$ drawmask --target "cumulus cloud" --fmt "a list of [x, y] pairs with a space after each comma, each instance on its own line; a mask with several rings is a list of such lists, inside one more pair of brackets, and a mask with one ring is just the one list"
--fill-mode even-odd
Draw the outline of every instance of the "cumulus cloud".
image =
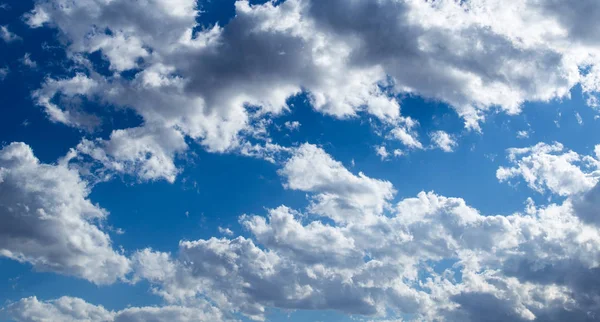
[[86, 75], [82, 73], [77, 73], [74, 77], [67, 79], [47, 79], [42, 88], [33, 92], [33, 97], [39, 105], [44, 107], [46, 113], [51, 121], [61, 123], [75, 127], [86, 129], [92, 129], [100, 124], [99, 118], [83, 111], [76, 105], [70, 104], [63, 100], [60, 108], [53, 100], [57, 96], [73, 100], [78, 97], [85, 96], [92, 92], [93, 89], [98, 86], [97, 82]]
[[[132, 2], [122, 1], [99, 2], [88, 0], [67, 3], [55, 0], [38, 2], [25, 19], [31, 27], [51, 26], [60, 32], [69, 52], [88, 73], [92, 82], [100, 85], [74, 93], [105, 103], [134, 109], [151, 127], [174, 128], [212, 151], [223, 152], [237, 149], [243, 145], [245, 133], [251, 132], [254, 118], [275, 117], [289, 110], [286, 99], [304, 91], [315, 111], [341, 118], [352, 118], [366, 113], [379, 120], [390, 132], [388, 136], [399, 140], [409, 148], [421, 149], [422, 145], [401, 113], [398, 94], [418, 95], [447, 103], [464, 118], [467, 127], [477, 129], [490, 108], [497, 107], [510, 114], [518, 113], [523, 102], [548, 100], [567, 97], [572, 87], [581, 82], [583, 91], [593, 96], [596, 91], [597, 45], [575, 21], [558, 14], [561, 5], [541, 5], [534, 1], [520, 0], [513, 6], [506, 6], [499, 0], [425, 2], [419, 1], [330, 1], [292, 0], [253, 5], [246, 1], [236, 1], [236, 16], [226, 25], [196, 30], [197, 5], [194, 0]], [[67, 87], [48, 81], [39, 91], [38, 103], [45, 107], [52, 120], [75, 126], [87, 125], [85, 114], [75, 113], [68, 105], [52, 103], [46, 98], [70, 94]], [[99, 51], [109, 64], [112, 75], [106, 76], [95, 72], [84, 56]], [[121, 77], [121, 71], [134, 70], [135, 77]], [[578, 5], [573, 14], [590, 15]], [[82, 81], [81, 75], [74, 75], [72, 82]], [[533, 25], [545, 28], [525, 28]]]
[[438, 148], [445, 152], [453, 152], [454, 148], [458, 145], [457, 143], [452, 136], [447, 133], [443, 131], [435, 131], [430, 134], [431, 140], [434, 147]]
[[552, 144], [539, 143], [534, 146], [523, 148], [511, 148], [507, 150], [508, 157], [511, 167], [500, 167], [495, 174], [501, 182], [510, 180], [516, 177], [521, 177], [531, 189], [541, 193], [548, 191], [561, 196], [567, 196], [587, 191], [595, 185], [600, 175], [600, 160], [592, 156], [583, 156], [573, 151], [566, 150], [562, 144], [556, 142]]
[[[237, 17], [226, 27], [217, 27], [197, 33], [192, 39], [192, 30], [195, 26], [195, 1], [132, 3], [117, 2], [101, 5], [92, 1], [83, 1], [63, 6], [55, 6], [50, 2], [37, 4], [29, 20], [42, 20], [35, 17], [44, 14], [46, 22], [58, 28], [71, 43], [68, 49], [74, 53], [89, 53], [100, 50], [116, 72], [125, 69], [138, 68], [143, 69], [130, 81], [117, 76], [106, 78], [92, 72], [89, 76], [101, 85], [83, 94], [91, 97], [101, 92], [103, 102], [132, 107], [143, 117], [146, 123], [178, 128], [186, 135], [199, 141], [211, 151], [226, 151], [240, 145], [240, 133], [250, 127], [252, 115], [246, 106], [259, 106], [261, 115], [270, 114], [277, 115], [288, 109], [286, 99], [306, 88], [311, 90], [311, 100], [317, 110], [340, 117], [350, 117], [363, 110], [383, 119], [398, 118], [399, 105], [383, 93], [378, 84], [383, 74], [376, 68], [345, 68], [341, 61], [332, 58], [345, 53], [342, 47], [330, 48], [324, 38], [314, 34], [300, 14], [302, 6], [294, 0], [276, 7], [271, 3], [252, 7], [246, 2], [237, 2]], [[41, 90], [49, 96], [60, 95], [62, 89], [47, 83]], [[140, 15], [146, 10], [152, 11], [153, 15]], [[151, 48], [151, 52], [133, 48]], [[128, 46], [118, 45], [126, 39]], [[74, 123], [67, 118], [59, 122]], [[78, 12], [77, 18], [70, 15], [74, 12]], [[40, 24], [31, 22], [32, 27]]]
[[205, 302], [199, 302], [193, 307], [170, 306], [154, 307], [131, 307], [118, 311], [110, 311], [101, 306], [90, 304], [79, 298], [63, 297], [55, 300], [41, 301], [34, 297], [29, 297], [10, 304], [6, 307], [6, 311], [17, 322], [67, 321], [76, 322], [140, 322], [145, 321], [164, 322], [171, 321], [194, 322], [209, 322], [230, 321], [218, 309]]
[[295, 131], [299, 130], [300, 126], [301, 126], [300, 122], [296, 121], [288, 121], [284, 123], [284, 126], [290, 131]]
[[[408, 313], [421, 320], [476, 321], [493, 319], [501, 321], [561, 320], [567, 318], [577, 320], [593, 320], [599, 306], [595, 275], [598, 269], [597, 253], [600, 248], [600, 230], [582, 219], [579, 208], [573, 206], [576, 199], [567, 198], [563, 203], [537, 207], [530, 199], [523, 212], [506, 215], [483, 215], [460, 198], [444, 197], [431, 192], [420, 192], [417, 197], [403, 199], [394, 205], [371, 185], [382, 182], [364, 176], [356, 177], [316, 146], [303, 145], [281, 171], [288, 187], [308, 192], [313, 196], [328, 193], [338, 198], [357, 199], [356, 191], [372, 195], [387, 211], [374, 211], [370, 208], [334, 207], [329, 209], [333, 223], [323, 223], [319, 213], [305, 214], [284, 206], [269, 210], [267, 216], [247, 215], [240, 217], [240, 223], [253, 237], [245, 237], [182, 241], [176, 256], [147, 249], [134, 254], [133, 261], [137, 278], [146, 278], [154, 285], [153, 290], [169, 302], [183, 304], [208, 296], [223, 310], [239, 312], [256, 320], [264, 320], [267, 307], [289, 309], [333, 309], [349, 314], [361, 314], [388, 318]], [[356, 213], [351, 221], [339, 220], [349, 213]], [[438, 264], [445, 268], [441, 271], [434, 269]], [[314, 169], [304, 174], [303, 169]]]
[[[287, 99], [303, 92], [315, 111], [341, 119], [370, 116], [385, 138], [399, 141], [409, 150], [424, 149], [416, 130], [417, 122], [401, 114], [400, 96], [415, 95], [449, 104], [464, 119], [466, 128], [477, 130], [490, 108], [514, 115], [524, 102], [567, 98], [578, 83], [593, 106], [600, 88], [599, 43], [595, 34], [599, 4], [593, 1], [580, 2], [516, 0], [509, 6], [500, 0], [446, 1], [291, 0], [252, 5], [247, 1], [236, 1], [236, 16], [226, 25], [196, 30], [197, 1], [69, 1], [38, 1], [25, 20], [32, 27], [49, 26], [58, 30], [69, 53], [85, 72], [63, 79], [50, 78], [32, 95], [52, 121], [90, 130], [99, 120], [76, 105], [77, 97], [132, 109], [144, 120], [141, 126], [113, 131], [108, 139], [86, 139], [64, 160], [91, 160], [105, 171], [134, 175], [143, 180], [162, 179], [173, 182], [179, 170], [174, 159], [187, 149], [186, 139], [197, 142], [211, 152], [237, 152], [275, 162], [285, 157], [279, 172], [285, 188], [308, 194], [309, 207], [297, 211], [281, 205], [264, 215], [244, 215], [239, 220], [250, 236], [181, 241], [175, 255], [148, 249], [138, 251], [129, 260], [112, 250], [109, 237], [93, 223], [107, 214], [88, 200], [86, 187], [77, 173], [64, 165], [41, 165], [25, 145], [14, 144], [2, 150], [0, 180], [2, 213], [10, 224], [0, 229], [0, 254], [31, 263], [37, 268], [82, 277], [98, 283], [109, 283], [128, 273], [131, 262], [135, 280], [147, 279], [173, 310], [181, 313], [207, 297], [217, 308], [262, 320], [270, 307], [285, 309], [323, 309], [380, 317], [410, 315], [423, 320], [477, 321], [484, 320], [594, 320], [600, 313], [598, 270], [600, 239], [596, 216], [599, 147], [593, 156], [580, 155], [556, 143], [509, 149], [509, 166], [499, 168], [496, 174], [500, 182], [522, 178], [532, 190], [564, 196], [563, 202], [538, 208], [530, 199], [523, 213], [485, 216], [462, 199], [426, 192], [393, 203], [395, 190], [391, 182], [351, 172], [321, 148], [307, 143], [295, 148], [279, 146], [268, 140], [267, 123], [290, 110]], [[68, 320], [76, 306], [84, 319], [92, 319], [87, 313], [113, 321], [123, 314], [72, 299], [42, 302], [29, 298], [23, 304]], [[432, 143], [448, 153], [457, 146], [453, 138], [445, 132], [433, 132]], [[85, 56], [98, 51], [109, 64], [110, 75], [98, 73]], [[149, 319], [149, 309], [138, 308], [138, 320]], [[168, 314], [170, 320], [186, 320], [180, 315]]]
[[108, 140], [98, 139], [91, 141], [85, 139], [73, 150], [71, 158], [82, 157], [88, 157], [104, 166], [98, 171], [103, 172], [107, 171], [124, 174], [132, 175], [144, 181], [162, 179], [172, 183], [180, 171], [174, 163], [174, 159], [177, 154], [184, 152], [187, 148], [183, 134], [175, 129], [171, 128], [150, 128], [143, 126], [139, 127], [113, 131]]
[[315, 193], [312, 199], [311, 211], [320, 215], [329, 217], [336, 221], [352, 221], [355, 216], [360, 217], [367, 215], [378, 215], [382, 213], [387, 203], [395, 194], [392, 184], [388, 181], [379, 180], [370, 178], [362, 173], [355, 175], [348, 170], [339, 162], [335, 160], [323, 150], [315, 145], [304, 144], [294, 151], [292, 156], [278, 173], [285, 179], [284, 187], [289, 189], [305, 191]]
[[65, 165], [43, 164], [35, 157], [30, 147], [22, 143], [13, 143], [0, 150], [0, 218], [2, 222], [0, 226], [0, 255], [22, 262], [29, 263], [37, 270], [54, 272], [83, 278], [98, 284], [111, 283], [123, 277], [129, 270], [129, 260], [112, 248], [110, 237], [97, 225], [105, 219], [108, 214], [105, 210], [94, 204], [88, 199], [89, 189], [76, 171], [68, 169]]
[[382, 146], [375, 146], [375, 150], [376, 154], [380, 157], [382, 161], [386, 160], [389, 158], [390, 154], [385, 146], [381, 145]]
[[390, 137], [399, 141], [403, 144], [410, 149], [422, 149], [423, 147], [422, 143], [417, 139], [417, 134], [413, 128], [417, 125], [414, 123], [409, 123], [405, 126], [400, 126], [396, 127], [390, 131]]

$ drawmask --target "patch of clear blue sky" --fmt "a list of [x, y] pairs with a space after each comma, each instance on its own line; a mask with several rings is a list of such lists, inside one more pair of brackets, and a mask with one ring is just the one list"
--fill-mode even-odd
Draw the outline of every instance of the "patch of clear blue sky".
[[[347, 120], [339, 120], [314, 112], [302, 94], [289, 100], [294, 105], [290, 113], [275, 119], [275, 124], [280, 125], [287, 121], [298, 121], [303, 125], [295, 132], [271, 130], [274, 141], [287, 146], [305, 142], [317, 144], [355, 173], [361, 171], [370, 177], [390, 180], [398, 191], [396, 200], [414, 196], [421, 191], [433, 191], [446, 196], [461, 197], [484, 214], [507, 214], [521, 210], [527, 197], [532, 196], [540, 204], [546, 203], [545, 196], [533, 193], [522, 184], [515, 188], [497, 181], [494, 173], [498, 167], [506, 164], [505, 149], [512, 147], [525, 147], [541, 142], [559, 141], [569, 148], [583, 154], [590, 154], [600, 135], [595, 111], [586, 106], [578, 88], [573, 88], [571, 99], [546, 103], [526, 103], [520, 116], [489, 113], [482, 127], [483, 134], [465, 131], [462, 122], [453, 110], [444, 104], [424, 100], [418, 97], [401, 97], [402, 113], [419, 121], [420, 139], [427, 145], [429, 131], [444, 130], [457, 136], [459, 145], [454, 153], [445, 153], [440, 150], [418, 151], [384, 162], [375, 154], [374, 147], [385, 141], [374, 132], [366, 117]], [[207, 154], [199, 145], [192, 143], [189, 150], [198, 156], [177, 162], [184, 170], [174, 184], [162, 182], [139, 183], [128, 177], [99, 184], [92, 190], [91, 199], [110, 212], [107, 224], [125, 230], [125, 235], [111, 234], [115, 246], [121, 246], [129, 253], [147, 246], [157, 250], [175, 252], [180, 239], [192, 240], [219, 236], [217, 226], [228, 227], [237, 234], [246, 235], [236, 220], [243, 213], [264, 215], [266, 210], [283, 204], [301, 210], [307, 205], [305, 193], [283, 189], [277, 166], [261, 160], [230, 154]], [[0, 67], [7, 66], [10, 70], [8, 77], [0, 83], [2, 98], [0, 105], [0, 142], [22, 141], [32, 146], [36, 155], [44, 162], [54, 162], [88, 134], [62, 125], [49, 122], [41, 109], [33, 104], [30, 93], [48, 76], [66, 76], [69, 63], [56, 38], [57, 32], [49, 28], [29, 29], [21, 19], [22, 14], [32, 8], [31, 1], [9, 1], [11, 10], [0, 11], [0, 21], [24, 39], [8, 44], [0, 41]], [[120, 309], [128, 305], [138, 306], [159, 304], [161, 299], [149, 293], [149, 284], [97, 286], [82, 280], [49, 273], [32, 272], [31, 266], [0, 258], [0, 303], [33, 295], [43, 299], [51, 299], [66, 295], [80, 297], [94, 304], [101, 304], [110, 309]], [[104, 124], [93, 136], [106, 138], [112, 129], [136, 126], [142, 121], [131, 112], [115, 112], [113, 108], [82, 101], [82, 108], [94, 112], [103, 118]], [[225, 24], [234, 15], [233, 2], [212, 0], [201, 5], [204, 11], [198, 19], [202, 25]], [[272, 310], [271, 321], [351, 321], [350, 317], [334, 312], [291, 312]], [[39, 67], [33, 69], [23, 66], [19, 61], [28, 52]], [[516, 131], [529, 130], [529, 139], [516, 139]], [[399, 142], [387, 142], [388, 149], [402, 148]], [[92, 57], [97, 66], [104, 63], [98, 54]], [[578, 124], [575, 113], [580, 113], [584, 125]], [[440, 270], [451, 265], [451, 261], [440, 265]]]

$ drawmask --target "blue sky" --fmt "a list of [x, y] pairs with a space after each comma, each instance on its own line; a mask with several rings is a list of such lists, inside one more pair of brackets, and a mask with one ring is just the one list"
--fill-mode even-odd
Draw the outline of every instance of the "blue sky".
[[594, 101], [600, 85], [600, 37], [586, 33], [580, 21], [600, 9], [576, 6], [571, 17], [559, 15], [564, 1], [519, 1], [513, 5], [491, 0], [425, 2], [421, 1], [272, 1], [80, 1], [4, 1], [0, 14], [1, 113], [0, 140], [0, 233], [0, 320], [13, 321], [252, 321], [391, 321], [398, 318], [437, 321], [596, 320], [598, 313], [597, 291], [585, 288], [586, 280], [597, 283], [600, 243], [596, 206], [600, 173], [600, 115]]

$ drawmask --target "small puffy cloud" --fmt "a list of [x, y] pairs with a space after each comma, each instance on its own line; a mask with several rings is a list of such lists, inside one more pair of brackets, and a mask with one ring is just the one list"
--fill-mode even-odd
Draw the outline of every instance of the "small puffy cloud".
[[408, 126], [401, 126], [393, 129], [390, 133], [391, 137], [398, 140], [404, 144], [407, 148], [412, 149], [422, 149], [423, 147], [422, 143], [417, 139], [417, 134], [412, 129], [412, 127]]
[[4, 26], [0, 26], [0, 37], [4, 42], [9, 43], [19, 40], [23, 39], [10, 31], [6, 25], [2, 25]]
[[529, 138], [530, 133], [528, 132], [530, 131], [523, 130], [522, 131], [518, 131], [517, 134], [517, 138], [521, 139], [525, 139]]
[[31, 59], [31, 54], [29, 53], [25, 53], [25, 54], [21, 60], [20, 60], [22, 64], [30, 68], [35, 68], [37, 67], [37, 63]]
[[105, 219], [108, 213], [88, 199], [89, 189], [77, 172], [62, 165], [43, 164], [35, 157], [30, 147], [22, 143], [13, 143], [0, 150], [0, 216], [2, 223], [0, 227], [0, 255], [22, 262], [30, 263], [36, 270], [53, 272], [83, 278], [98, 284], [112, 283], [126, 275], [129, 270], [129, 260], [112, 248], [110, 237], [98, 227], [97, 222]]
[[228, 228], [224, 228], [219, 226], [218, 229], [219, 233], [226, 236], [233, 236], [233, 232], [232, 230]]
[[356, 216], [372, 215], [381, 214], [386, 206], [389, 199], [393, 197], [395, 193], [391, 182], [370, 178], [362, 173], [355, 175], [345, 168], [340, 162], [335, 160], [323, 150], [315, 145], [304, 144], [294, 151], [293, 155], [278, 173], [285, 179], [284, 187], [290, 189], [316, 193], [312, 198], [311, 212], [330, 217], [336, 221], [346, 221], [351, 220]]
[[144, 181], [163, 179], [169, 182], [174, 182], [179, 171], [175, 164], [175, 156], [188, 148], [182, 133], [172, 128], [160, 128], [147, 125], [140, 127], [113, 131], [108, 140], [98, 139], [91, 141], [85, 139], [73, 150], [75, 156], [88, 157], [102, 165], [101, 172], [118, 173], [132, 175]]
[[382, 146], [376, 146], [375, 148], [376, 154], [380, 157], [382, 161], [385, 160], [387, 160], [389, 158], [390, 154], [387, 150], [385, 146], [381, 145]]
[[600, 160], [591, 156], [582, 156], [573, 151], [565, 151], [563, 144], [555, 142], [551, 145], [544, 143], [539, 143], [534, 146], [523, 148], [511, 148], [507, 150], [509, 161], [512, 167], [500, 167], [495, 174], [500, 182], [508, 181], [516, 177], [521, 177], [531, 189], [541, 193], [547, 190], [562, 197], [587, 191], [595, 185], [600, 175]]
[[430, 136], [433, 146], [440, 149], [445, 152], [453, 152], [455, 147], [458, 145], [452, 136], [447, 133], [443, 131], [437, 131], [430, 133]]
[[300, 126], [301, 126], [300, 122], [296, 121], [286, 121], [284, 124], [285, 127], [290, 131], [295, 131], [299, 130]]

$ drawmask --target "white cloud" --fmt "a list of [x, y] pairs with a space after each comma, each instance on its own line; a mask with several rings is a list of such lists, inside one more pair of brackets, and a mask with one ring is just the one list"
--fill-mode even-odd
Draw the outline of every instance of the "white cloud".
[[31, 57], [30, 53], [25, 53], [25, 54], [21, 60], [20, 60], [22, 64], [30, 68], [35, 68], [37, 67], [37, 63], [31, 59]]
[[241, 220], [244, 226], [255, 236], [257, 241], [270, 249], [279, 251], [304, 263], [322, 263], [326, 260], [328, 266], [348, 265], [347, 261], [358, 262], [362, 261], [361, 251], [355, 247], [353, 239], [346, 237], [338, 228], [314, 221], [304, 227], [298, 220], [299, 214], [284, 206], [269, 211], [268, 220], [260, 216], [244, 216]]
[[452, 136], [447, 133], [443, 131], [437, 131], [430, 133], [431, 140], [433, 145], [438, 148], [444, 151], [445, 152], [453, 152], [455, 147], [458, 145], [457, 143]]
[[100, 321], [105, 322], [113, 320], [114, 314], [100, 306], [95, 306], [77, 298], [63, 297], [53, 301], [44, 302], [39, 300], [35, 297], [29, 297], [8, 305], [7, 310], [14, 319], [19, 322], [58, 321]]
[[509, 167], [500, 167], [495, 174], [500, 182], [508, 181], [516, 177], [522, 177], [531, 189], [541, 193], [547, 190], [562, 197], [587, 191], [595, 185], [600, 175], [600, 161], [596, 158], [589, 156], [582, 156], [573, 151], [565, 151], [562, 144], [556, 142], [551, 145], [541, 143], [525, 148], [511, 148], [507, 150], [509, 162], [513, 165]]
[[412, 129], [413, 126], [401, 126], [393, 129], [390, 133], [392, 137], [402, 142], [407, 148], [414, 149], [423, 149], [422, 143], [418, 141], [416, 133]]
[[96, 225], [107, 217], [107, 211], [93, 204], [88, 198], [89, 189], [76, 172], [62, 165], [52, 165], [40, 163], [28, 145], [21, 143], [13, 143], [0, 150], [0, 217], [2, 221], [0, 228], [0, 255], [22, 262], [30, 263], [36, 270], [49, 271], [83, 278], [98, 284], [108, 284], [124, 277], [129, 270], [129, 260], [112, 248], [110, 237]]
[[10, 31], [6, 25], [2, 25], [4, 26], [0, 26], [0, 37], [4, 42], [9, 43], [14, 42], [12, 41], [22, 40], [22, 38], [15, 34]]
[[242, 143], [239, 149], [239, 151], [242, 155], [259, 158], [267, 161], [273, 163], [280, 161], [283, 157], [287, 157], [292, 150], [292, 148], [282, 146], [268, 142], [261, 144], [252, 144], [247, 141]]
[[[80, 96], [89, 95], [93, 90], [99, 86], [98, 82], [81, 73], [79, 73], [69, 79], [47, 79], [41, 89], [34, 91], [32, 95], [38, 105], [43, 106], [50, 120], [54, 122], [58, 122], [79, 128], [92, 129], [98, 125], [100, 121], [98, 117], [89, 114], [81, 110], [75, 106], [72, 107], [67, 104], [63, 104], [62, 108], [52, 102], [55, 96], [63, 97], [71, 99]], [[68, 106], [68, 108], [63, 107]]]
[[[236, 15], [229, 24], [203, 30], [193, 34], [197, 9], [194, 0], [135, 2], [82, 0], [70, 3], [55, 0], [37, 2], [27, 21], [31, 27], [51, 26], [60, 30], [70, 53], [89, 73], [88, 77], [101, 85], [92, 90], [79, 93], [104, 103], [132, 108], [152, 127], [175, 128], [185, 136], [199, 142], [210, 151], [222, 152], [236, 150], [244, 143], [244, 136], [252, 132], [254, 117], [275, 117], [289, 110], [286, 99], [305, 90], [316, 111], [340, 118], [353, 118], [366, 113], [375, 117], [392, 130], [390, 136], [399, 140], [409, 148], [422, 149], [422, 145], [401, 114], [397, 94], [418, 95], [450, 104], [464, 119], [467, 127], [477, 129], [489, 108], [497, 106], [508, 114], [518, 113], [523, 102], [548, 100], [567, 97], [571, 88], [580, 81], [585, 92], [591, 95], [597, 90], [595, 85], [597, 46], [574, 19], [557, 14], [559, 5], [539, 5], [528, 0], [521, 0], [509, 7], [496, 0], [433, 3], [413, 1], [399, 3], [395, 1], [331, 1], [289, 0], [277, 5], [270, 2], [260, 5], [251, 5], [246, 1], [236, 1]], [[53, 120], [81, 127], [80, 114], [71, 112], [68, 107], [41, 102]], [[82, 54], [100, 51], [109, 63], [114, 75], [106, 77], [94, 72]], [[40, 90], [52, 97], [65, 90], [48, 83]], [[133, 79], [121, 77], [119, 72], [128, 69], [140, 69]], [[589, 14], [579, 6], [574, 12], [583, 15]], [[260, 107], [251, 112], [247, 106]], [[580, 67], [588, 72], [581, 76]]]
[[390, 154], [387, 150], [385, 146], [381, 145], [382, 146], [375, 146], [375, 150], [377, 155], [380, 156], [381, 160], [386, 160], [389, 158]]
[[284, 124], [285, 127], [290, 131], [295, 131], [299, 130], [300, 126], [301, 126], [300, 122], [296, 121], [286, 121]]
[[[59, 100], [83, 96], [105, 104], [130, 107], [144, 119], [141, 127], [113, 131], [109, 139], [84, 140], [65, 161], [90, 158], [107, 171], [136, 175], [143, 180], [163, 179], [173, 182], [179, 171], [173, 160], [187, 149], [186, 138], [197, 142], [212, 152], [236, 152], [273, 161], [291, 154], [279, 172], [286, 188], [307, 193], [311, 205], [302, 213], [283, 206], [269, 211], [268, 216], [244, 216], [239, 220], [252, 236], [181, 241], [176, 255], [145, 249], [132, 255], [135, 279], [148, 279], [153, 285], [152, 290], [174, 307], [188, 308], [205, 297], [222, 309], [264, 320], [268, 308], [337, 310], [345, 313], [381, 316], [408, 314], [427, 320], [478, 321], [493, 318], [500, 320], [582, 320], [599, 311], [598, 258], [600, 234], [596, 226], [598, 157], [582, 156], [556, 143], [508, 150], [510, 166], [497, 169], [500, 182], [522, 177], [533, 190], [565, 196], [565, 202], [538, 208], [530, 200], [524, 212], [505, 216], [481, 214], [462, 199], [423, 192], [392, 205], [395, 190], [390, 182], [352, 173], [322, 149], [309, 143], [296, 148], [281, 147], [268, 141], [267, 121], [288, 111], [287, 98], [304, 91], [316, 111], [346, 120], [368, 114], [382, 124], [389, 138], [398, 140], [409, 149], [422, 149], [412, 119], [402, 116], [397, 95], [416, 95], [450, 104], [464, 120], [466, 127], [477, 130], [491, 108], [511, 114], [519, 113], [522, 103], [566, 98], [578, 82], [591, 105], [595, 102], [600, 80], [597, 3], [517, 0], [509, 6], [498, 0], [458, 1], [327, 1], [289, 0], [280, 4], [251, 5], [246, 1], [236, 1], [236, 15], [228, 25], [203, 30], [194, 35], [196, 1], [53, 1], [38, 1], [26, 20], [33, 27], [48, 25], [60, 30], [70, 57], [77, 57], [86, 72], [67, 79], [46, 81], [34, 96], [53, 121], [82, 128], [93, 127], [92, 116]], [[88, 220], [107, 216], [104, 211], [90, 203], [79, 175], [64, 165], [41, 165], [30, 152], [21, 152], [2, 168], [0, 187], [8, 185], [11, 198], [4, 200], [2, 216], [37, 211], [26, 231], [15, 231], [34, 243], [0, 242], [4, 255], [33, 263], [34, 267], [87, 278], [98, 283], [108, 283], [127, 274], [129, 261], [112, 250], [108, 236]], [[81, 56], [99, 50], [110, 64], [112, 76], [99, 75]], [[456, 143], [446, 132], [436, 132], [431, 141], [445, 151], [452, 151]], [[78, 307], [114, 319], [120, 314], [79, 302]], [[37, 184], [46, 182], [55, 189], [33, 190], [44, 198], [20, 200]], [[72, 254], [63, 246], [73, 238], [87, 249]], [[39, 229], [47, 216], [59, 218], [52, 230]], [[39, 311], [56, 312], [54, 302], [38, 302]], [[121, 77], [121, 70], [140, 69], [133, 78]], [[443, 272], [435, 272], [434, 265], [454, 265]], [[30, 151], [21, 146], [11, 145], [8, 151]], [[248, 137], [262, 142], [251, 144]]]
[[583, 125], [583, 120], [581, 116], [578, 112], [575, 113], [576, 119], [579, 125]]
[[219, 226], [218, 229], [219, 233], [226, 236], [233, 236], [233, 232], [232, 230], [228, 228], [224, 228]]
[[[391, 183], [387, 181], [373, 179], [366, 176], [362, 173], [355, 175], [346, 169], [340, 162], [336, 161], [319, 147], [309, 144], [304, 144], [295, 150], [293, 155], [285, 164], [279, 173], [285, 180], [284, 186], [289, 189], [298, 190], [315, 193], [312, 199], [311, 211], [320, 215], [330, 217], [337, 222], [353, 221], [356, 216], [377, 215], [382, 213], [389, 199], [393, 197], [395, 193]], [[339, 212], [340, 208], [346, 211]]]
[[[595, 279], [591, 279], [597, 271], [596, 254], [600, 247], [600, 231], [579, 221], [574, 215], [570, 202], [538, 209], [530, 203], [525, 212], [506, 216], [484, 216], [461, 200], [423, 192], [416, 197], [401, 200], [391, 217], [380, 216], [377, 221], [358, 221], [333, 227], [314, 220], [304, 224], [302, 215], [286, 207], [270, 210], [267, 218], [256, 216], [242, 216], [241, 222], [264, 248], [247, 238], [182, 241], [177, 258], [147, 250], [136, 255], [138, 262], [155, 263], [140, 265], [139, 277], [149, 279], [155, 286], [154, 291], [172, 303], [186, 303], [205, 296], [214, 300], [223, 310], [240, 312], [257, 320], [264, 319], [267, 307], [291, 309], [334, 309], [345, 313], [393, 317], [405, 313], [429, 322], [443, 318], [450, 321], [479, 321], [490, 316], [498, 316], [500, 321], [550, 320], [581, 319], [597, 309]], [[435, 272], [430, 264], [451, 260], [457, 264], [441, 273]], [[460, 280], [455, 279], [456, 272], [461, 272]]]
[[8, 75], [10, 71], [11, 70], [7, 67], [4, 67], [0, 68], [0, 81], [3, 81]]
[[131, 307], [118, 311], [108, 311], [104, 307], [91, 304], [79, 298], [65, 297], [48, 301], [41, 301], [34, 297], [29, 297], [10, 304], [5, 308], [16, 322], [66, 321], [75, 322], [140, 322], [144, 321], [165, 322], [173, 321], [192, 322], [209, 322], [230, 321], [219, 310], [207, 303], [200, 301], [193, 307], [172, 306], [152, 307]]
[[[415, 198], [402, 199], [389, 214], [364, 212], [350, 220], [328, 224], [284, 206], [269, 210], [267, 217], [242, 215], [239, 222], [253, 235], [252, 239], [243, 237], [188, 241], [182, 241], [177, 256], [146, 250], [134, 255], [136, 277], [150, 280], [154, 291], [170, 302], [186, 304], [208, 295], [222, 310], [239, 312], [258, 320], [264, 319], [268, 307], [291, 309], [333, 309], [349, 314], [371, 315], [390, 318], [405, 313], [429, 322], [442, 318], [451, 321], [477, 321], [496, 315], [501, 321], [582, 319], [598, 309], [596, 283], [592, 276], [597, 273], [596, 253], [600, 250], [600, 230], [581, 221], [581, 215], [571, 200], [538, 208], [530, 200], [524, 212], [505, 216], [484, 216], [461, 199], [422, 192]], [[283, 176], [288, 179], [288, 185], [317, 195], [328, 191], [346, 199], [354, 198], [354, 191], [373, 178], [354, 176], [315, 146], [303, 145], [284, 167]], [[442, 272], [435, 272], [432, 266], [445, 261], [456, 263]], [[346, 207], [330, 208], [341, 217], [354, 210]], [[307, 180], [295, 181], [304, 168], [318, 169], [299, 177]], [[380, 192], [364, 190], [376, 199]], [[587, 200], [597, 207], [596, 198]]]
[[517, 134], [517, 138], [521, 139], [525, 139], [529, 138], [530, 133], [528, 132], [530, 131], [523, 130], [522, 131], [518, 131]]
[[102, 171], [108, 170], [119, 173], [134, 175], [141, 180], [152, 180], [163, 179], [169, 182], [174, 182], [179, 171], [174, 162], [175, 155], [188, 149], [184, 137], [181, 132], [171, 128], [152, 128], [148, 126], [113, 131], [109, 139], [105, 140], [98, 139], [94, 141], [84, 140], [72, 151], [79, 156], [88, 156], [103, 165]]

